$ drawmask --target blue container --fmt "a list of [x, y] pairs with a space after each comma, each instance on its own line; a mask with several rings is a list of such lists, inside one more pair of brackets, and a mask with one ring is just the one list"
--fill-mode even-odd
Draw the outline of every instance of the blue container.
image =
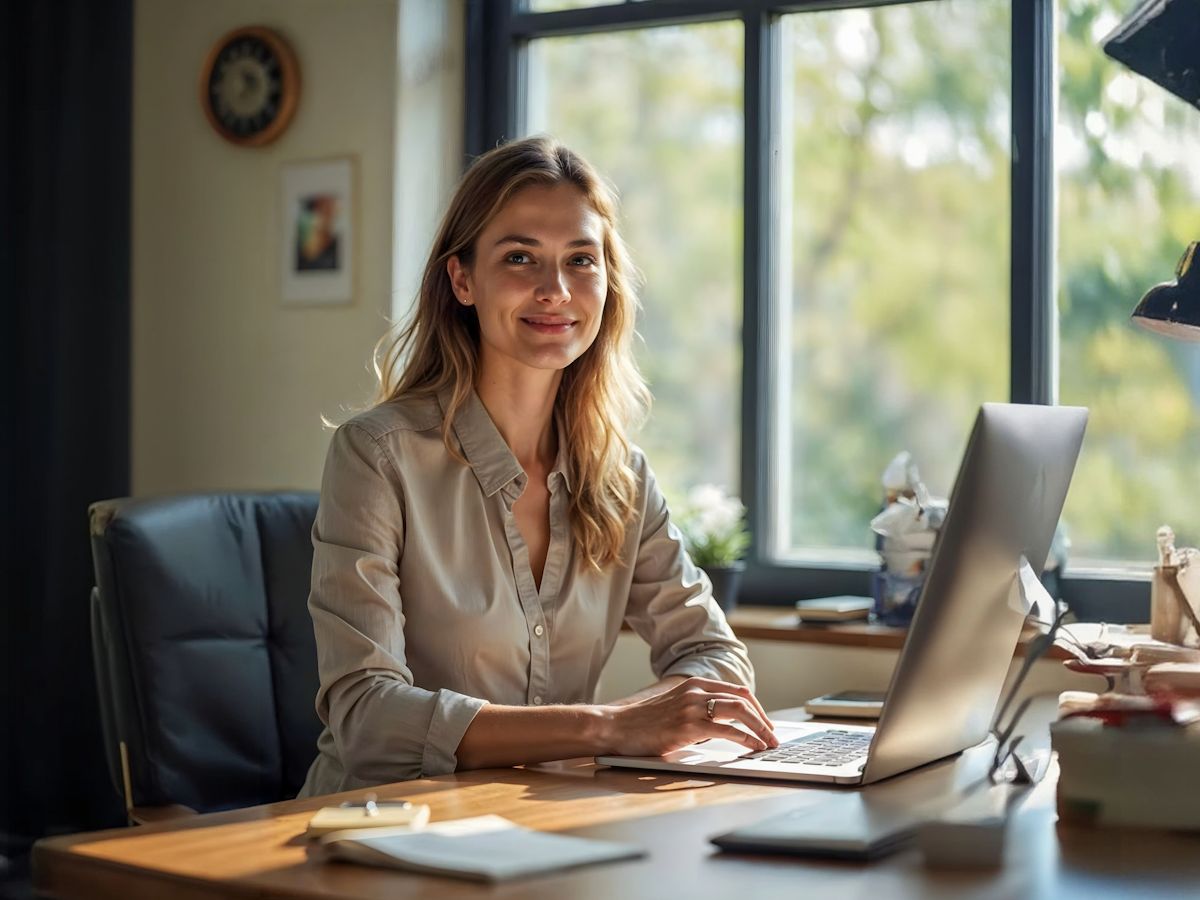
[[908, 627], [915, 611], [924, 579], [924, 571], [915, 577], [891, 573], [885, 567], [873, 574], [872, 585], [872, 593], [874, 601], [874, 614], [877, 621], [890, 626]]

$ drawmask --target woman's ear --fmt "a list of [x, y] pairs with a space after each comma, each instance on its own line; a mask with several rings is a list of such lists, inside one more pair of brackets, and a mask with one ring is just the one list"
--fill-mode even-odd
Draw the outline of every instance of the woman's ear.
[[460, 303], [466, 306], [473, 305], [470, 282], [467, 268], [462, 263], [458, 255], [453, 255], [447, 261], [447, 270], [453, 292]]

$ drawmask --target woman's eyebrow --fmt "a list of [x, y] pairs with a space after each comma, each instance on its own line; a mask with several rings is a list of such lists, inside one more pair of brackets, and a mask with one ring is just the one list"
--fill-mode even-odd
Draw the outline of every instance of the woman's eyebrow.
[[494, 245], [498, 246], [507, 243], [514, 243], [527, 246], [540, 246], [540, 241], [534, 238], [521, 235], [510, 234], [502, 237], [497, 240]]
[[[524, 235], [510, 234], [500, 238], [495, 242], [495, 246], [499, 246], [507, 243], [513, 243], [524, 246], [536, 247], [540, 247], [541, 243], [538, 239]], [[589, 238], [578, 238], [568, 243], [567, 246], [572, 248], [579, 247], [596, 247], [600, 246], [600, 241]]]

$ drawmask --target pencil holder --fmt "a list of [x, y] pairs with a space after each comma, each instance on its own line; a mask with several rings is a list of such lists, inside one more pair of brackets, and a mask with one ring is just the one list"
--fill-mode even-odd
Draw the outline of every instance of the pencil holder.
[[1197, 612], [1189, 603], [1179, 583], [1179, 565], [1159, 565], [1154, 568], [1151, 586], [1151, 637], [1156, 640], [1187, 647], [1200, 647], [1200, 633], [1197, 626]]

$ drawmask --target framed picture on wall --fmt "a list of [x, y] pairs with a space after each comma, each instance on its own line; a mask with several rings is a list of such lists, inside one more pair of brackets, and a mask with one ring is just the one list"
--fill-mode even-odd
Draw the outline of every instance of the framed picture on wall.
[[353, 158], [344, 158], [286, 163], [282, 169], [281, 295], [284, 305], [349, 304], [353, 299], [355, 177]]

